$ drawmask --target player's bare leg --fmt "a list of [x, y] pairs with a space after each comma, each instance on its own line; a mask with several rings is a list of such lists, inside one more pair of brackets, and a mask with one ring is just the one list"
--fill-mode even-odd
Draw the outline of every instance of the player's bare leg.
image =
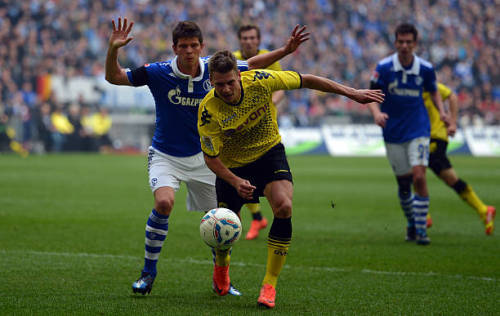
[[274, 213], [274, 217], [268, 237], [268, 256], [266, 268], [266, 273], [262, 283], [261, 291], [258, 300], [258, 304], [272, 309], [275, 305], [276, 287], [279, 275], [285, 262], [291, 240], [292, 232], [292, 225], [291, 221], [292, 207], [293, 187], [291, 182], [287, 180], [280, 180], [269, 183], [265, 188], [264, 193], [268, 200]]

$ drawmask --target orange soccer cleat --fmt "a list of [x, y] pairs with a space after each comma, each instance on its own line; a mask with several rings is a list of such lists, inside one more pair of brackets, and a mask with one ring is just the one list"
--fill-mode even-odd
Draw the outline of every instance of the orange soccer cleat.
[[428, 228], [432, 227], [433, 223], [432, 217], [431, 217], [430, 213], [428, 213], [426, 219], [426, 227]]
[[215, 265], [214, 267], [213, 278], [213, 289], [218, 295], [223, 296], [227, 295], [230, 289], [230, 287], [229, 266], [219, 266]]
[[267, 222], [266, 218], [263, 217], [261, 220], [252, 220], [250, 228], [246, 235], [245, 239], [248, 240], [252, 240], [257, 238], [259, 234], [259, 231], [267, 227]]
[[488, 206], [487, 209], [486, 215], [484, 219], [485, 228], [485, 232], [487, 235], [491, 235], [493, 233], [494, 227], [494, 219], [496, 214], [496, 210], [495, 207], [491, 206]]
[[268, 284], [264, 284], [261, 289], [259, 298], [258, 299], [258, 305], [266, 307], [270, 309], [275, 307], [275, 301], [276, 291], [274, 287], [272, 285]]

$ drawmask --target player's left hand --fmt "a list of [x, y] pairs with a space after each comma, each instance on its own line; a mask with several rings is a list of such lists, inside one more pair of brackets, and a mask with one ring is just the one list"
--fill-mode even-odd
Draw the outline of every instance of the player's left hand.
[[293, 52], [304, 42], [310, 39], [309, 38], [310, 33], [308, 32], [304, 33], [307, 28], [307, 26], [301, 26], [297, 24], [293, 30], [290, 37], [287, 41], [286, 45], [285, 46], [285, 50], [286, 54], [289, 54]]
[[385, 94], [381, 91], [383, 90], [362, 89], [358, 89], [360, 90], [355, 90], [353, 95], [349, 97], [359, 103], [364, 104], [373, 102], [382, 103], [384, 100]]
[[452, 123], [454, 122], [450, 123], [447, 127], [447, 133], [448, 135], [453, 137], [455, 135], [457, 128], [457, 127], [456, 123]]

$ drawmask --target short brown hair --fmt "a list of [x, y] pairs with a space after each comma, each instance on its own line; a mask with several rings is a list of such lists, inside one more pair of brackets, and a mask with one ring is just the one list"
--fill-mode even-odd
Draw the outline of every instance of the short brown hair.
[[179, 39], [182, 38], [190, 38], [197, 37], [201, 45], [203, 42], [203, 38], [201, 30], [198, 25], [194, 22], [190, 21], [182, 21], [178, 23], [177, 23], [172, 32], [172, 36], [174, 45], [177, 45]]
[[417, 41], [418, 36], [418, 32], [416, 28], [413, 24], [407, 23], [402, 23], [398, 25], [395, 31], [395, 40], [397, 40], [398, 35], [407, 34], [412, 34], [415, 42], [416, 41]]
[[261, 34], [260, 36], [260, 28], [257, 26], [253, 24], [248, 24], [240, 26], [240, 27], [237, 34], [238, 35], [238, 39], [241, 39], [241, 35], [243, 31], [244, 32], [255, 29], [257, 33], [257, 37], [260, 41]]
[[238, 71], [236, 57], [228, 50], [223, 50], [215, 53], [209, 60], [208, 66], [210, 75], [211, 75], [215, 72], [222, 73], [226, 73], [230, 71]]

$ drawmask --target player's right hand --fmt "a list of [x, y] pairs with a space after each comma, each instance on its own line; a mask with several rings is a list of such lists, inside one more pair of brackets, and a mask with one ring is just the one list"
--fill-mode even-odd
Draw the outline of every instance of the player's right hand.
[[374, 120], [377, 125], [383, 128], [385, 128], [386, 122], [389, 117], [387, 113], [382, 112], [378, 112], [374, 117]]
[[236, 183], [235, 187], [239, 195], [244, 198], [249, 200], [253, 198], [253, 193], [256, 188], [256, 187], [252, 185], [249, 181], [244, 179], [239, 179], [241, 180]]
[[132, 20], [129, 25], [126, 17], [123, 20], [123, 24], [120, 16], [118, 19], [118, 27], [113, 19], [112, 21], [113, 30], [109, 40], [109, 46], [115, 48], [119, 48], [128, 44], [133, 38], [128, 36], [132, 29], [134, 23]]

